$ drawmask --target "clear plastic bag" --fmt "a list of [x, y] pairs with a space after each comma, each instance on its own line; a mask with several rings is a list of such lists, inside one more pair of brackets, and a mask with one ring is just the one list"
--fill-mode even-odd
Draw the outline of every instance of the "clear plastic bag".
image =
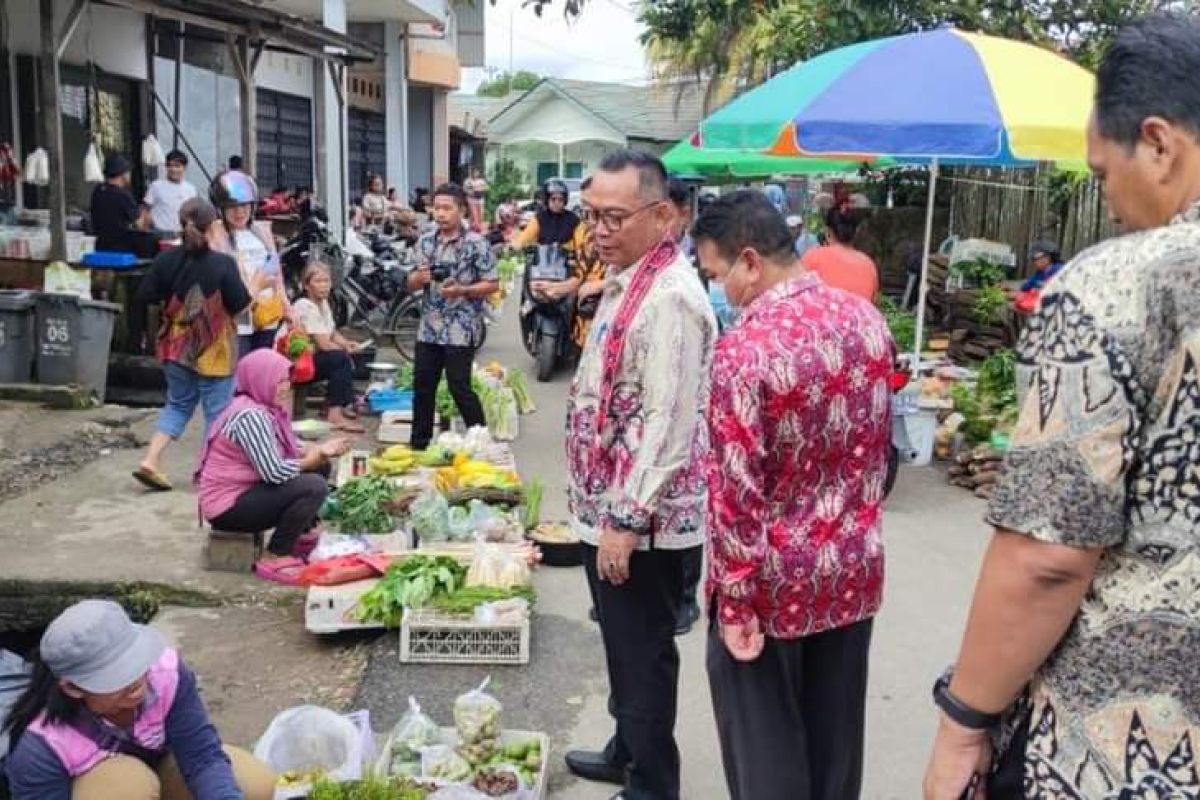
[[449, 533], [449, 507], [445, 498], [440, 492], [430, 491], [424, 493], [415, 500], [410, 507], [409, 512], [414, 532], [424, 541], [445, 541]]
[[442, 737], [441, 730], [433, 720], [423, 712], [416, 698], [409, 696], [409, 709], [399, 720], [393, 730], [392, 737], [392, 757], [394, 761], [414, 761], [419, 759], [424, 748], [441, 743]]
[[476, 765], [483, 764], [498, 751], [500, 744], [502, 704], [486, 691], [490, 680], [490, 675], [480, 686], [458, 697], [455, 702], [453, 712], [456, 728], [459, 738], [459, 752], [471, 763]]
[[352, 721], [334, 711], [316, 706], [306, 705], [291, 708], [276, 716], [254, 748], [254, 756], [269, 765], [276, 773], [323, 771], [336, 780], [353, 780], [361, 777], [364, 754], [361, 733]]
[[469, 762], [450, 745], [440, 744], [424, 748], [421, 753], [421, 769], [423, 778], [459, 783], [470, 780], [473, 771]]

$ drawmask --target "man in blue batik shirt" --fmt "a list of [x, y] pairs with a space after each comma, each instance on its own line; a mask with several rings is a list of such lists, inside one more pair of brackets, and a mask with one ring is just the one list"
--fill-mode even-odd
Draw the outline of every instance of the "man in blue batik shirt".
[[466, 195], [457, 184], [444, 184], [433, 191], [432, 214], [436, 228], [420, 237], [417, 246], [419, 268], [409, 275], [407, 285], [410, 292], [423, 291], [422, 313], [415, 353], [412, 448], [425, 449], [433, 437], [437, 388], [444, 370], [450, 392], [467, 427], [486, 425], [481, 403], [471, 386], [471, 375], [475, 352], [483, 342], [486, 299], [499, 290], [498, 274], [486, 240], [465, 226]]

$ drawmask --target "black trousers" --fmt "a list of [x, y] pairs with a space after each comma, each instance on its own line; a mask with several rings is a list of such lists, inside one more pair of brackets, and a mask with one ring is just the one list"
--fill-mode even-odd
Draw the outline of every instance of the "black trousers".
[[680, 756], [674, 736], [677, 707], [679, 656], [674, 637], [677, 609], [683, 589], [684, 562], [688, 551], [638, 551], [632, 555], [630, 580], [618, 587], [599, 579], [596, 567], [597, 548], [585, 544], [584, 564], [604, 643], [610, 687], [609, 710], [616, 720], [616, 732], [604, 750], [610, 762], [628, 769], [625, 796], [631, 800], [678, 800], [680, 789]]
[[684, 613], [689, 607], [698, 606], [698, 595], [699, 585], [702, 579], [703, 563], [703, 547], [684, 551], [684, 568], [682, 598], [680, 613]]
[[868, 661], [872, 621], [866, 620], [850, 626], [794, 640], [767, 639], [761, 656], [748, 664], [734, 660], [710, 623], [707, 665], [728, 790], [732, 800], [856, 800], [860, 795]]
[[315, 524], [319, 510], [329, 492], [326, 477], [318, 473], [303, 473], [283, 484], [259, 483], [244, 492], [230, 509], [208, 521], [213, 527], [224, 531], [252, 533], [274, 529], [267, 549], [273, 554], [279, 556], [291, 555], [296, 541]]
[[476, 348], [439, 345], [417, 342], [415, 351], [413, 425], [411, 444], [414, 449], [425, 449], [433, 438], [436, 406], [436, 393], [443, 371], [446, 375], [449, 390], [467, 427], [484, 426], [486, 422], [480, 400], [471, 387], [471, 374]]
[[330, 405], [337, 407], [346, 407], [354, 404], [354, 395], [353, 378], [354, 366], [350, 355], [345, 350], [337, 349], [335, 350], [319, 350], [314, 354], [315, 374], [316, 380], [323, 380], [327, 382], [327, 398]]

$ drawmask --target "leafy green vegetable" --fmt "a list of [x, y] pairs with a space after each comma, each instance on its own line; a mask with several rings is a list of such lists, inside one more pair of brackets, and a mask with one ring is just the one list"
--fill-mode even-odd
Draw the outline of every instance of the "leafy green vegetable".
[[545, 488], [539, 478], [532, 478], [525, 487], [525, 499], [522, 522], [526, 530], [532, 530], [540, 524], [540, 508]]
[[452, 593], [462, 586], [465, 580], [466, 570], [455, 558], [444, 556], [414, 555], [390, 566], [386, 574], [359, 600], [359, 616], [362, 621], [380, 623], [392, 628], [400, 624], [405, 608], [422, 608], [436, 597]]
[[1000, 350], [983, 362], [978, 371], [978, 382], [974, 388], [964, 384], [957, 385], [950, 391], [955, 410], [963, 415], [964, 421], [961, 430], [972, 445], [988, 441], [996, 429], [1014, 420], [1018, 412], [1016, 386], [1015, 355], [1012, 350]]
[[408, 363], [401, 366], [397, 373], [394, 384], [395, 388], [402, 390], [410, 390], [413, 388], [415, 379], [415, 371], [412, 363]]
[[435, 597], [430, 604], [435, 609], [453, 614], [471, 614], [478, 605], [517, 598], [524, 598], [532, 604], [537, 597], [533, 588], [529, 586], [506, 588], [479, 586], [462, 587], [449, 594]]
[[985, 324], [991, 324], [998, 321], [1003, 310], [1008, 304], [1008, 296], [1000, 286], [992, 285], [981, 288], [973, 310], [977, 318]]
[[[884, 317], [897, 348], [901, 352], [911, 352], [914, 346], [916, 326], [916, 313], [901, 310], [891, 298], [882, 295], [878, 303], [878, 308]], [[928, 340], [927, 328], [923, 335], [922, 350], [924, 350]]]
[[370, 475], [350, 479], [334, 493], [337, 502], [339, 527], [342, 532], [351, 533], [383, 534], [390, 533], [395, 529], [396, 521], [386, 506], [395, 494], [395, 489], [386, 476]]
[[368, 775], [361, 780], [339, 783], [327, 778], [323, 778], [314, 783], [308, 794], [309, 800], [423, 800], [432, 794], [433, 789], [406, 778], [391, 778], [374, 775]]
[[964, 280], [980, 287], [992, 286], [1001, 282], [1007, 277], [1007, 268], [1001, 265], [996, 264], [984, 258], [959, 262], [953, 266], [952, 271], [962, 276]]
[[532, 413], [536, 411], [536, 406], [529, 388], [525, 374], [520, 369], [511, 368], [506, 371], [506, 383], [513, 392], [517, 405], [519, 413], [523, 415]]

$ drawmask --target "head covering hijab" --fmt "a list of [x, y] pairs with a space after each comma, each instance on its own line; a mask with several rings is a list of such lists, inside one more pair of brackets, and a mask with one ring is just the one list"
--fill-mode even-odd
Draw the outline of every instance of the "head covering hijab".
[[273, 420], [277, 442], [284, 458], [299, 458], [304, 449], [293, 432], [290, 410], [278, 404], [276, 400], [277, 389], [281, 382], [289, 377], [291, 364], [286, 357], [271, 349], [258, 349], [239, 359], [235, 375], [235, 397], [213, 425], [208, 429], [196, 476], [198, 478], [214, 442], [231, 419], [243, 410], [256, 408], [266, 413]]

